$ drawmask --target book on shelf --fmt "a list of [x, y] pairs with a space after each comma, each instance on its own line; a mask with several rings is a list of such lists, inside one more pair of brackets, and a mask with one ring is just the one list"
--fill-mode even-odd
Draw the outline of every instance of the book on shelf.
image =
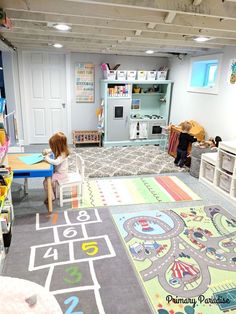
[[1, 165], [0, 168], [0, 175], [5, 177], [6, 176], [10, 174], [11, 172], [11, 168], [3, 165]]
[[6, 186], [7, 184], [3, 176], [3, 175], [0, 174], [0, 185], [2, 186]]
[[9, 231], [8, 228], [8, 223], [6, 219], [5, 218], [1, 218], [0, 216], [1, 228], [3, 233], [7, 233]]

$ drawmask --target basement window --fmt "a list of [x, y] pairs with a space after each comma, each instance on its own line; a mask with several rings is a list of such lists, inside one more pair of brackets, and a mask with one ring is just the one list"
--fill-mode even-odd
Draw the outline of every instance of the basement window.
[[207, 56], [195, 57], [191, 58], [189, 84], [188, 91], [193, 92], [201, 93], [218, 94], [219, 77], [221, 64], [221, 60], [222, 56], [220, 55], [210, 55], [212, 56]]

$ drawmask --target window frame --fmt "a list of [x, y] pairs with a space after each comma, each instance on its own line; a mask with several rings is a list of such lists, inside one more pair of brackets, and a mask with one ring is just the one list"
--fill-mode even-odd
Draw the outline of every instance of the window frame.
[[[188, 87], [187, 91], [190, 92], [199, 93], [214, 94], [218, 94], [219, 92], [219, 85], [220, 77], [222, 62], [222, 54], [210, 54], [212, 55], [207, 55], [195, 57], [190, 58], [189, 71]], [[194, 62], [205, 61], [211, 61], [213, 60], [217, 60], [218, 62], [218, 67], [214, 86], [199, 87], [191, 86], [192, 73], [193, 65]], [[206, 72], [204, 75], [206, 76]]]

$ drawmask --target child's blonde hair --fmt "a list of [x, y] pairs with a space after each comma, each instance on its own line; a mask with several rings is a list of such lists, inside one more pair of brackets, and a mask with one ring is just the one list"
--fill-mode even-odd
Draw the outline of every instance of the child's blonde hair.
[[63, 132], [56, 132], [49, 140], [49, 145], [56, 158], [63, 154], [65, 154], [66, 157], [70, 154], [69, 149], [67, 142], [67, 138]]
[[187, 122], [189, 121], [184, 121], [181, 125], [182, 131], [189, 132], [192, 127], [191, 123]]

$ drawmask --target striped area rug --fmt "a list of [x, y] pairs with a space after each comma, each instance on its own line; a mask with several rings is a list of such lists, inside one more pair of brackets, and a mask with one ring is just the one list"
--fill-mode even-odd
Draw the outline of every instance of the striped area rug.
[[78, 204], [78, 202], [73, 202], [72, 206], [73, 208], [84, 207], [94, 207], [122, 205], [167, 202], [185, 201], [200, 200], [200, 197], [194, 193], [191, 189], [175, 176], [158, 176], [154, 177], [132, 178], [90, 180], [85, 183], [83, 200], [82, 204]]

